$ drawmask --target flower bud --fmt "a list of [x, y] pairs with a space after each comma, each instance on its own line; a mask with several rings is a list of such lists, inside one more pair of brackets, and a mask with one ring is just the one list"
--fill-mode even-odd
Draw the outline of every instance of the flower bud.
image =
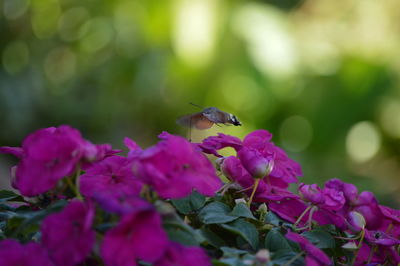
[[360, 213], [356, 211], [352, 211], [348, 213], [348, 219], [347, 217], [348, 224], [350, 229], [355, 232], [359, 232], [363, 230], [365, 228], [366, 222], [364, 216]]
[[260, 152], [255, 149], [247, 148], [243, 148], [238, 152], [238, 156], [243, 166], [250, 174], [254, 179], [262, 178], [268, 175], [272, 172], [274, 164], [274, 162], [272, 158], [267, 158], [263, 156]]
[[255, 257], [257, 262], [263, 264], [264, 264], [270, 261], [270, 254], [269, 250], [265, 249], [261, 249], [256, 253]]

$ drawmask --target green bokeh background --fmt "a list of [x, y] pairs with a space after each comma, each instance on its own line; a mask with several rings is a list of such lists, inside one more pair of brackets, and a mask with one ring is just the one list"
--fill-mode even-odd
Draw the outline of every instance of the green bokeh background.
[[[337, 177], [356, 184], [362, 190], [372, 190], [383, 204], [400, 207], [400, 23], [400, 3], [396, 0], [322, 0], [286, 1], [202, 0], [147, 1], [127, 0], [101, 1], [93, 0], [0, 0], [0, 53], [1, 57], [0, 80], [0, 145], [17, 146], [26, 135], [39, 128], [63, 124], [69, 124], [81, 130], [85, 137], [96, 143], [110, 143], [121, 149], [123, 136], [129, 136], [145, 147], [154, 144], [161, 130], [184, 135], [186, 131], [175, 124], [176, 117], [199, 110], [188, 102], [206, 106], [214, 106], [236, 115], [243, 123], [242, 127], [214, 127], [210, 130], [192, 133], [197, 139], [220, 132], [241, 137], [256, 129], [265, 128], [274, 134], [273, 140], [303, 165], [304, 174], [302, 182], [323, 184], [328, 178]], [[8, 156], [0, 156], [1, 181], [8, 183], [8, 168], [15, 162]]]

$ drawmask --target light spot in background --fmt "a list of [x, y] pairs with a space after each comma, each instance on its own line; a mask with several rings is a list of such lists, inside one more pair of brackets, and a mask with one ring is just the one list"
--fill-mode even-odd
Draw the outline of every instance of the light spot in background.
[[213, 56], [215, 43], [216, 27], [218, 8], [218, 0], [177, 0], [176, 3], [173, 27], [173, 41], [172, 43], [174, 50], [177, 54], [186, 64], [197, 67], [203, 66], [210, 62]]
[[89, 28], [81, 26], [90, 18], [89, 13], [87, 9], [83, 7], [75, 7], [70, 9], [63, 13], [59, 20], [58, 29], [61, 39], [68, 41], [74, 41], [79, 39], [83, 37], [87, 32]]
[[281, 142], [283, 147], [289, 151], [294, 152], [299, 152], [305, 150], [311, 142], [313, 134], [313, 129], [311, 123], [307, 119], [302, 116], [295, 115], [287, 118], [283, 122], [280, 127], [279, 133]]
[[114, 32], [110, 23], [106, 18], [95, 18], [86, 22], [83, 26], [88, 28], [88, 32], [86, 36], [81, 40], [81, 47], [83, 51], [90, 53], [94, 53], [100, 50], [106, 46], [111, 40]]
[[398, 99], [393, 99], [387, 98], [382, 101], [380, 108], [379, 120], [382, 127], [386, 133], [395, 138], [400, 138], [400, 100]]
[[285, 78], [294, 74], [297, 68], [297, 55], [295, 51], [292, 37], [288, 27], [285, 23], [286, 17], [278, 10], [267, 5], [249, 4], [240, 8], [234, 17], [233, 26], [235, 32], [247, 42], [247, 48], [256, 67], [265, 75], [277, 78]]
[[245, 76], [240, 76], [230, 75], [224, 78], [221, 82], [220, 89], [222, 93], [224, 100], [226, 104], [232, 107], [236, 110], [247, 111], [251, 111], [255, 109], [262, 99], [260, 97], [261, 89], [254, 81], [249, 78]]
[[22, 70], [28, 64], [29, 60], [29, 50], [27, 44], [21, 41], [15, 41], [17, 42], [13, 42], [6, 46], [3, 52], [2, 57], [2, 62], [5, 69], [8, 73], [13, 74], [14, 74]]
[[76, 70], [76, 57], [74, 52], [70, 48], [66, 47], [61, 47], [51, 50], [47, 55], [44, 64], [44, 70], [46, 75], [49, 80], [55, 83], [60, 83], [66, 81], [71, 78], [75, 74]]
[[29, 6], [30, 2], [30, 0], [4, 0], [3, 4], [3, 8], [4, 16], [8, 19], [10, 20], [19, 18], [21, 16], [25, 13]]
[[60, 5], [58, 0], [32, 0], [32, 15], [31, 19], [32, 27], [34, 33], [37, 38], [41, 39], [50, 37], [57, 31], [58, 20], [61, 13]]
[[346, 140], [346, 149], [349, 156], [352, 160], [358, 163], [365, 162], [374, 157], [378, 151], [380, 147], [381, 143], [381, 136], [376, 127], [372, 122], [366, 121], [362, 121], [352, 126], [347, 135]]

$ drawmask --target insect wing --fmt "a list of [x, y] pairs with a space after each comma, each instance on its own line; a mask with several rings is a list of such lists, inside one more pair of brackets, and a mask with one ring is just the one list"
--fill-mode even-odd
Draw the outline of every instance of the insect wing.
[[198, 112], [200, 113], [190, 114], [192, 115], [186, 115], [178, 119], [177, 122], [180, 125], [187, 127], [194, 127], [198, 129], [207, 129], [212, 127], [214, 123], [215, 122], [210, 121], [207, 117], [204, 116], [202, 112]]
[[219, 110], [215, 108], [216, 110], [212, 112], [207, 113], [203, 113], [203, 115], [211, 121], [215, 123], [223, 123], [223, 124], [227, 123], [229, 116], [229, 114], [225, 112]]

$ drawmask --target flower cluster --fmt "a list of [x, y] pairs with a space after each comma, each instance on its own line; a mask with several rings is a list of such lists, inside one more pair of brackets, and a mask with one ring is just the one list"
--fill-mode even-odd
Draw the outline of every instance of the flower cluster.
[[[27, 137], [20, 147], [0, 147], [0, 152], [15, 155], [20, 161], [12, 168], [11, 183], [24, 197], [8, 191], [0, 191], [0, 207], [4, 212], [5, 222], [0, 225], [0, 265], [66, 265], [91, 264], [120, 265], [210, 265], [213, 258], [223, 265], [239, 265], [244, 262], [256, 265], [299, 263], [310, 265], [330, 265], [336, 263], [361, 265], [368, 264], [399, 264], [400, 211], [379, 204], [371, 192], [359, 192], [355, 186], [336, 179], [330, 179], [322, 189], [316, 185], [298, 184], [298, 194], [287, 188], [298, 181], [302, 174], [300, 165], [288, 157], [285, 152], [271, 141], [272, 135], [266, 130], [254, 131], [241, 140], [236, 137], [222, 134], [206, 138], [203, 142], [194, 144], [181, 137], [164, 132], [159, 135], [160, 140], [156, 145], [143, 149], [128, 137], [124, 142], [129, 151], [126, 156], [116, 155], [122, 151], [113, 149], [109, 144], [95, 145], [82, 138], [79, 131], [68, 126], [60, 126], [38, 130]], [[218, 152], [225, 147], [232, 147], [236, 152], [235, 156], [224, 157]], [[230, 182], [223, 184], [218, 174], [224, 174]], [[215, 167], [205, 154], [217, 157]]]

